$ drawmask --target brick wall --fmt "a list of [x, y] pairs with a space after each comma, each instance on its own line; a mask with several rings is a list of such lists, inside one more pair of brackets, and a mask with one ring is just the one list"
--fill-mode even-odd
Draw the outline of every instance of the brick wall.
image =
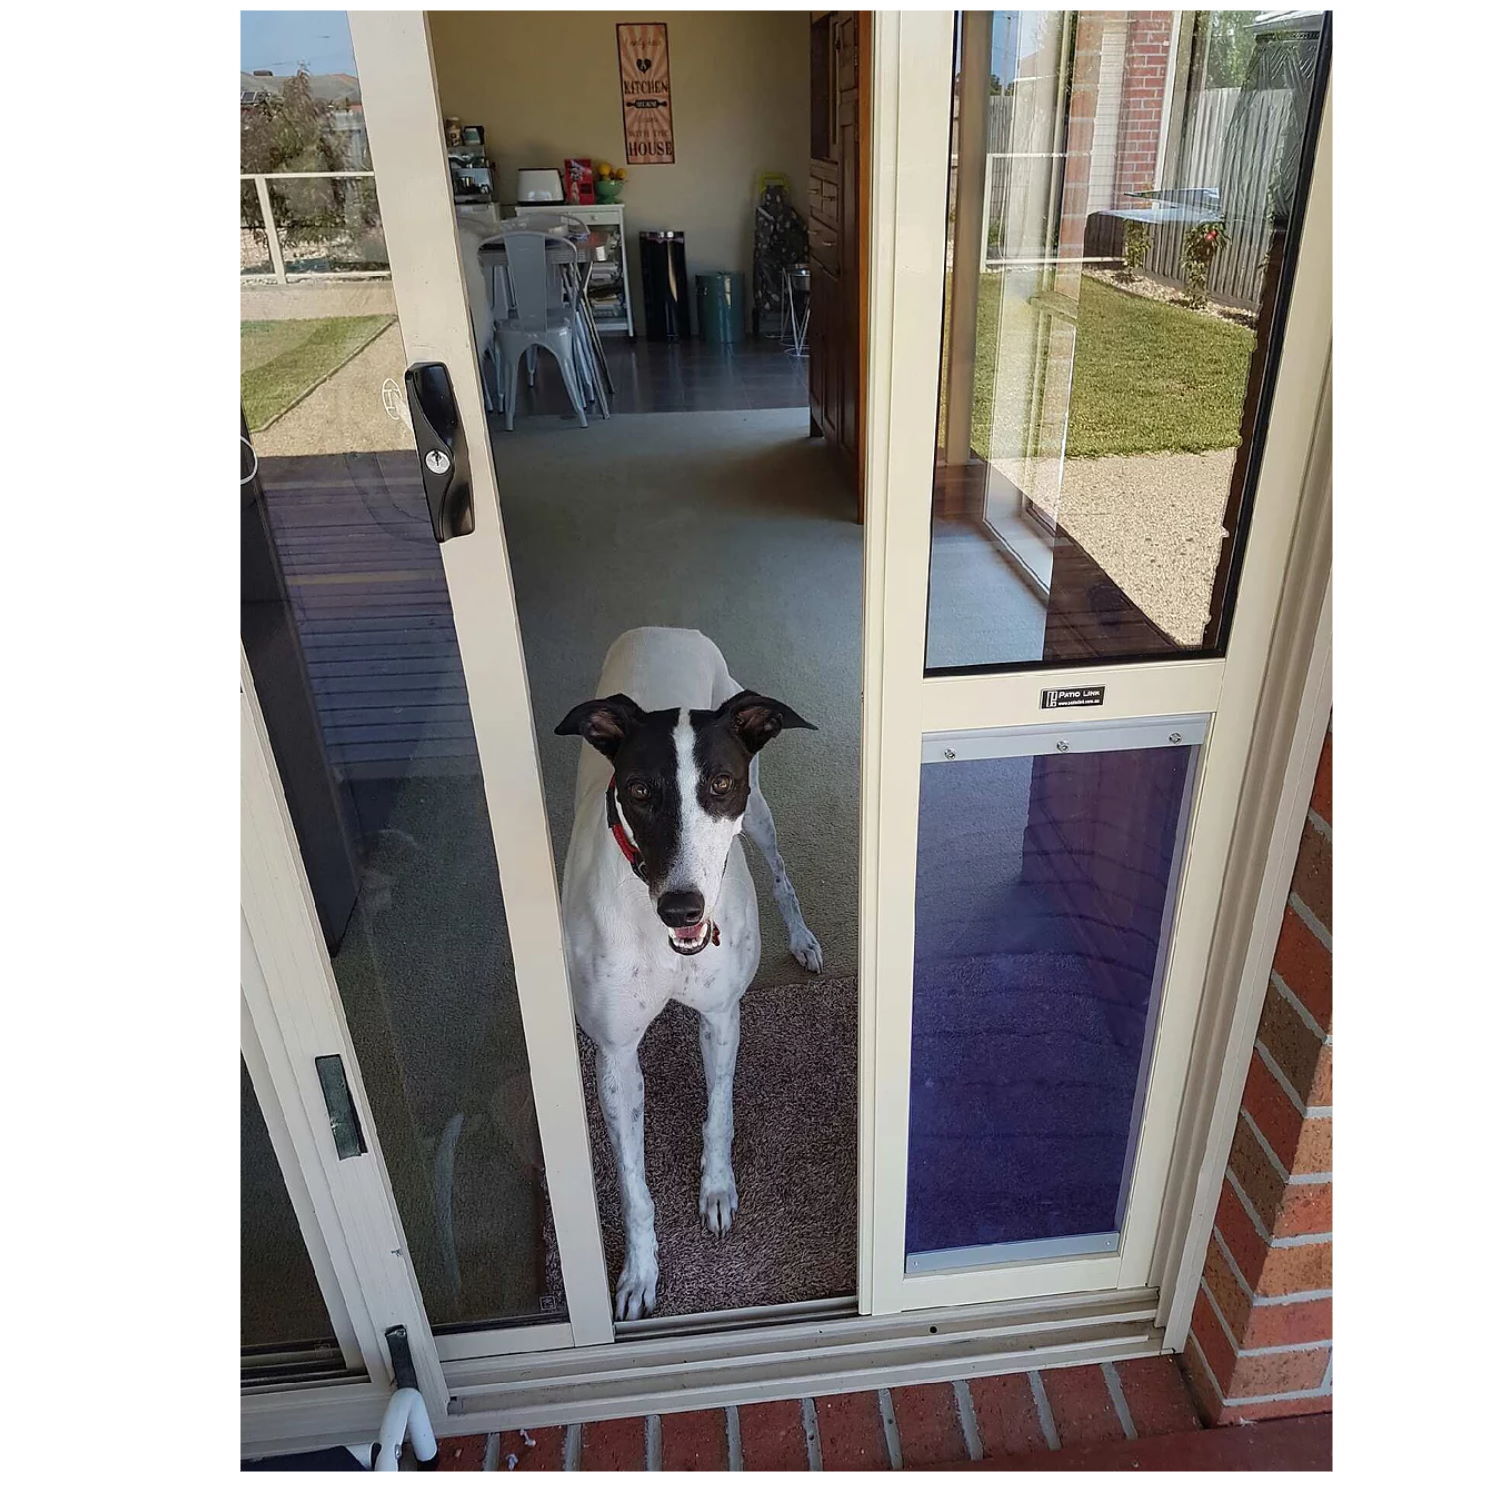
[[1116, 140], [1115, 186], [1117, 202], [1125, 194], [1158, 186], [1155, 181], [1158, 147], [1166, 110], [1166, 85], [1173, 24], [1173, 12], [1131, 11], [1126, 45], [1122, 104]]
[[1224, 1423], [1330, 1410], [1332, 1333], [1331, 1102], [1331, 730], [1326, 737], [1301, 842], [1184, 1359], [1195, 1397], [1209, 1422]]

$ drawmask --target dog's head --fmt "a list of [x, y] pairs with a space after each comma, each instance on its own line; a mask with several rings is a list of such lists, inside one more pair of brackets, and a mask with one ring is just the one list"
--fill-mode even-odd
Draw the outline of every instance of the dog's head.
[[675, 951], [685, 955], [703, 951], [713, 934], [712, 916], [721, 888], [731, 843], [740, 830], [751, 789], [750, 773], [753, 757], [784, 728], [815, 728], [782, 702], [751, 691], [741, 691], [714, 710], [672, 709], [646, 712], [624, 694], [588, 701], [573, 708], [556, 728], [557, 735], [578, 734], [613, 762], [619, 816], [631, 841], [640, 852], [648, 891]]

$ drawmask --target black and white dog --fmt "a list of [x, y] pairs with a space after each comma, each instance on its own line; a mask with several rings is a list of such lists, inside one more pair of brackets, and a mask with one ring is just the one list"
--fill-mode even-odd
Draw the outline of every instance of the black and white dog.
[[698, 1210], [709, 1233], [725, 1234], [739, 1205], [731, 1160], [733, 1129], [732, 1087], [739, 1037], [740, 999], [759, 966], [760, 938], [757, 897], [737, 835], [743, 829], [762, 852], [772, 871], [775, 897], [797, 961], [814, 973], [822, 968], [821, 948], [806, 924], [779, 850], [771, 812], [758, 784], [757, 753], [784, 728], [813, 728], [786, 704], [738, 687], [717, 647], [698, 631], [652, 627], [629, 631], [615, 640], [605, 659], [595, 698], [570, 710], [554, 732], [581, 735], [600, 755], [581, 751], [573, 830], [563, 878], [563, 912], [576, 1019], [596, 1045], [597, 1088], [618, 1169], [627, 1248], [616, 1296], [616, 1317], [634, 1319], [656, 1307], [658, 1260], [653, 1207], [644, 1168], [644, 1085], [636, 1049], [651, 1023], [671, 999], [697, 1010], [708, 1097]]

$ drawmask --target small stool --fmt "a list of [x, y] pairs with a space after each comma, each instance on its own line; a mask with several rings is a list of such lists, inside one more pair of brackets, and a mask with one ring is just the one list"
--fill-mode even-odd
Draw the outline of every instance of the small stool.
[[[786, 268], [783, 272], [781, 317], [779, 335], [788, 352], [798, 359], [807, 357], [806, 345], [810, 316], [810, 270], [805, 265]], [[798, 296], [801, 300], [799, 311]]]

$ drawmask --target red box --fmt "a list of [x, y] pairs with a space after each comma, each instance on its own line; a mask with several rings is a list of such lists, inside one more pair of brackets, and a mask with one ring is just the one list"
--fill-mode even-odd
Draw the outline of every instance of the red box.
[[596, 201], [591, 158], [566, 158], [564, 165], [564, 198], [569, 204], [593, 205]]

